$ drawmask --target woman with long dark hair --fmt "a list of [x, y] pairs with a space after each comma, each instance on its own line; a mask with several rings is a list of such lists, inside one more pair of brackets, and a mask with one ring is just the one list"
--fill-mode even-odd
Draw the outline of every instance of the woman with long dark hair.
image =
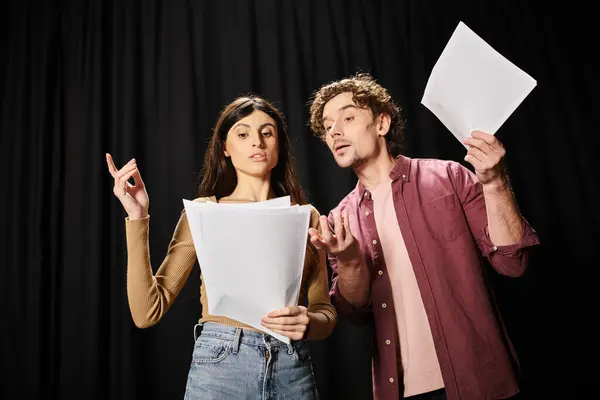
[[[262, 324], [272, 331], [290, 338], [289, 345], [262, 331], [226, 317], [209, 315], [206, 289], [202, 279], [200, 294], [203, 314], [194, 329], [196, 339], [185, 395], [185, 399], [258, 399], [291, 398], [318, 399], [307, 341], [324, 339], [333, 331], [337, 318], [336, 311], [329, 301], [326, 256], [309, 242], [307, 233], [307, 249], [298, 304], [268, 313], [262, 320]], [[287, 128], [282, 113], [269, 102], [259, 96], [244, 96], [236, 99], [224, 108], [217, 122], [205, 156], [201, 180], [195, 202], [244, 203], [262, 201], [288, 195], [294, 204], [306, 204], [306, 198], [296, 176]], [[107, 154], [108, 170], [114, 178], [113, 194], [119, 199], [128, 215], [126, 222], [128, 261], [127, 285], [129, 305], [136, 326], [143, 328], [156, 324], [165, 314], [184, 285], [196, 260], [196, 254], [186, 214], [182, 212], [164, 260], [155, 275], [150, 264], [148, 238], [149, 216], [149, 198], [135, 160], [130, 161], [120, 169], [116, 168], [111, 156]], [[319, 213], [313, 207], [310, 226], [319, 230]], [[132, 177], [134, 184], [127, 182]]]

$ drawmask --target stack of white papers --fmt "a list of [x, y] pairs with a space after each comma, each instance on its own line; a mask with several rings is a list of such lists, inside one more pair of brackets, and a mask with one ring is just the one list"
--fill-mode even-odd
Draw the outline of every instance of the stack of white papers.
[[462, 143], [463, 139], [470, 136], [474, 129], [494, 134], [533, 89], [537, 83], [534, 79], [505, 58], [471, 30], [461, 21], [454, 32], [434, 67], [427, 84], [421, 101], [454, 135]]
[[308, 236], [311, 206], [291, 206], [289, 196], [261, 202], [242, 204], [203, 203], [183, 200], [208, 299], [208, 314], [228, 317], [268, 333], [287, 344], [291, 340], [260, 325], [261, 318], [271, 311], [291, 305], [297, 305], [301, 282]]

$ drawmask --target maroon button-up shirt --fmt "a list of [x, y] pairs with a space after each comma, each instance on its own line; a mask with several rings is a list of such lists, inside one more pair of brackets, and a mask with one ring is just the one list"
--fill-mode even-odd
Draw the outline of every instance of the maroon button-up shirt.
[[[523, 219], [523, 236], [518, 244], [507, 246], [495, 246], [490, 240], [487, 228], [487, 218], [482, 187], [474, 173], [456, 162], [431, 159], [411, 159], [400, 155], [390, 175], [396, 216], [415, 274], [431, 329], [448, 399], [496, 399], [510, 397], [518, 392], [517, 377], [512, 365], [518, 365], [517, 358], [488, 290], [482, 267], [485, 256], [499, 274], [515, 277], [524, 273], [528, 259], [528, 249], [540, 242], [537, 235], [527, 222]], [[368, 308], [356, 309], [344, 299], [337, 289], [338, 272], [336, 259], [330, 255], [329, 259], [333, 272], [331, 295], [338, 312], [356, 323], [364, 323], [372, 317], [374, 322], [373, 382], [374, 398], [381, 400], [394, 400], [402, 398], [403, 382], [401, 373], [398, 369], [397, 328], [390, 283], [376, 226], [370, 194], [360, 182], [353, 191], [343, 199], [335, 210], [348, 210], [351, 230], [359, 242], [365, 263], [370, 271], [371, 299]]]

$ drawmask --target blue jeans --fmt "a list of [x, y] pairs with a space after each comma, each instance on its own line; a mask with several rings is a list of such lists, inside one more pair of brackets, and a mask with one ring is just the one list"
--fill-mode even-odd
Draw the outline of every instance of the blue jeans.
[[[194, 331], [195, 343], [185, 394], [185, 400], [199, 399], [206, 400], [238, 399], [267, 400], [283, 399], [288, 400], [300, 399], [317, 400], [318, 396], [308, 347], [305, 341], [294, 341], [288, 345], [269, 335], [251, 330], [237, 328], [217, 323], [207, 323], [196, 326]], [[201, 331], [198, 337], [197, 331]]]

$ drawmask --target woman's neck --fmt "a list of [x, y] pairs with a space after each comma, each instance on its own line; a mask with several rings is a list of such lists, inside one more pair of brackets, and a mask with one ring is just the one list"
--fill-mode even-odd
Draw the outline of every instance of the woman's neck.
[[218, 201], [225, 202], [238, 202], [242, 203], [247, 202], [256, 202], [265, 201], [276, 196], [271, 187], [270, 180], [270, 173], [268, 179], [264, 178], [259, 178], [244, 176], [243, 177], [238, 176], [238, 182], [236, 187], [232, 193], [228, 196], [224, 197]]

